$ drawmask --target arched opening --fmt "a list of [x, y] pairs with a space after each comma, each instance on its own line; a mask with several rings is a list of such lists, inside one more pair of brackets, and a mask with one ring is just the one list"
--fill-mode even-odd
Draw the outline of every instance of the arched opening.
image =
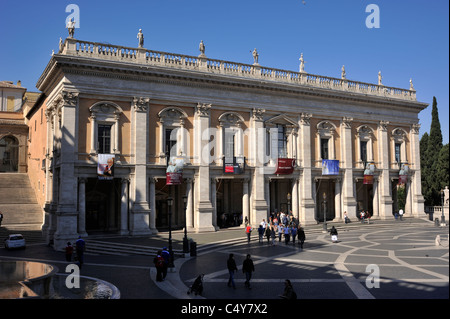
[[0, 172], [18, 172], [18, 157], [19, 143], [17, 139], [13, 136], [6, 136], [0, 139]]

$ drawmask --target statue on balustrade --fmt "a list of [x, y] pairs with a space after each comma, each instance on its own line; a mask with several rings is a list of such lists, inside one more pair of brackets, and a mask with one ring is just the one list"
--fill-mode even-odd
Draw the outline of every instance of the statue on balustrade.
[[75, 25], [76, 23], [73, 17], [67, 24], [67, 28], [69, 33], [69, 37], [72, 38], [74, 37]]
[[257, 65], [258, 63], [259, 55], [256, 48], [255, 48], [252, 53], [254, 61], [254, 65], [255, 64]]
[[137, 37], [139, 41], [138, 47], [141, 48], [143, 48], [144, 42], [144, 36], [142, 32], [142, 29], [139, 29], [139, 34], [138, 32]]
[[201, 53], [200, 56], [205, 56], [205, 46], [203, 42], [203, 41], [202, 39], [199, 45], [199, 49]]

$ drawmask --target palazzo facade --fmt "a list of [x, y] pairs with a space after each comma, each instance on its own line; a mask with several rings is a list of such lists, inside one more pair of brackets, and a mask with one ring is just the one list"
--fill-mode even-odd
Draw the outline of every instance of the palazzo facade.
[[[213, 231], [228, 225], [238, 225], [245, 217], [255, 226], [275, 211], [290, 211], [303, 225], [325, 220], [341, 220], [345, 211], [352, 219], [361, 209], [368, 210], [374, 218], [390, 218], [397, 208], [396, 191], [401, 168], [408, 167], [405, 183], [407, 194], [405, 208], [406, 216], [423, 216], [424, 202], [421, 191], [418, 113], [428, 105], [417, 101], [415, 88], [403, 89], [384, 86], [381, 82], [373, 84], [347, 80], [344, 71], [340, 79], [306, 73], [301, 65], [299, 73], [260, 66], [256, 57], [253, 65], [206, 58], [203, 45], [200, 56], [189, 56], [145, 49], [141, 44], [134, 48], [84, 41], [70, 37], [61, 43], [59, 52], [53, 55], [36, 86], [46, 97], [35, 107], [33, 115], [43, 108], [46, 120], [41, 129], [41, 138], [45, 143], [45, 152], [30, 156], [42, 158], [42, 172], [45, 176], [45, 223], [43, 228], [49, 242], [53, 242], [55, 249], [62, 249], [67, 241], [99, 231], [135, 235], [151, 235], [168, 226], [170, 217], [172, 227], [186, 227], [189, 232]], [[169, 162], [175, 157], [183, 161], [181, 182], [169, 186], [166, 173]], [[105, 153], [115, 158], [113, 176], [105, 180], [98, 177], [99, 162]], [[338, 164], [338, 170], [331, 174], [325, 174], [323, 165], [328, 161]], [[371, 183], [365, 183], [365, 168], [371, 167]], [[168, 207], [168, 198], [173, 198], [173, 205]]]

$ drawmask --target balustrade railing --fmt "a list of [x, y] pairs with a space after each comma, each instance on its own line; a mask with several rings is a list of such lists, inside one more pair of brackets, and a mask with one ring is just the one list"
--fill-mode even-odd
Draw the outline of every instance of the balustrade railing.
[[290, 84], [356, 93], [416, 101], [416, 91], [343, 79], [278, 69], [214, 59], [149, 50], [142, 48], [135, 48], [71, 39], [75, 45], [75, 49], [67, 51], [68, 39], [60, 49], [60, 54], [74, 55], [92, 58], [113, 60], [168, 67], [195, 70], [217, 74], [229, 75], [247, 78], [253, 78]]

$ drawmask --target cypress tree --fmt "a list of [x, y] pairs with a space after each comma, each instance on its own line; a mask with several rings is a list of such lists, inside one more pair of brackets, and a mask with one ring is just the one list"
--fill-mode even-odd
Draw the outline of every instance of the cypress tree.
[[427, 157], [427, 167], [429, 170], [425, 176], [425, 178], [428, 188], [426, 194], [430, 196], [430, 201], [429, 205], [440, 205], [440, 192], [441, 188], [437, 173], [437, 169], [439, 154], [442, 148], [443, 143], [442, 140], [443, 140], [441, 131], [441, 127], [439, 119], [436, 97], [433, 97], [432, 114], [432, 120], [427, 144], [427, 148], [425, 156]]
[[422, 181], [422, 193], [424, 197], [426, 206], [430, 206], [431, 204], [431, 197], [429, 192], [428, 191], [429, 189], [428, 180], [426, 177], [429, 173], [430, 168], [429, 167], [427, 152], [428, 147], [428, 143], [429, 137], [428, 132], [425, 132], [420, 140], [420, 164]]

